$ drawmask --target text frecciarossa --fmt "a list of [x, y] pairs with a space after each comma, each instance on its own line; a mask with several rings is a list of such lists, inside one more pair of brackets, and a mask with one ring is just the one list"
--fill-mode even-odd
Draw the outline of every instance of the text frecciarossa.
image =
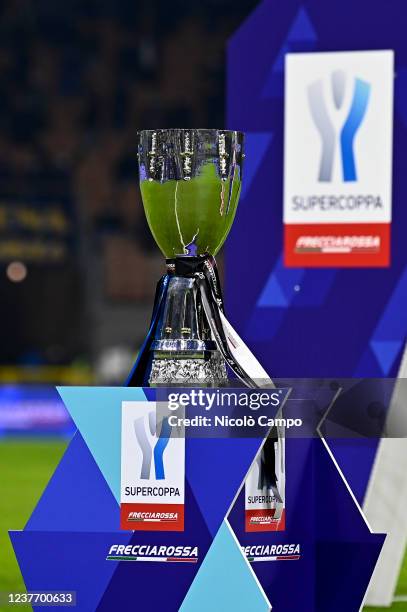
[[152, 556], [161, 557], [198, 557], [198, 547], [187, 546], [141, 545], [138, 544], [134, 545], [123, 545], [113, 544], [109, 550], [109, 556], [115, 555], [118, 556], [143, 556], [154, 557]]
[[279, 555], [277, 556], [290, 555], [300, 555], [300, 544], [280, 544], [276, 545], [258, 545], [248, 546], [242, 547], [244, 554], [249, 557], [255, 556], [257, 557]]

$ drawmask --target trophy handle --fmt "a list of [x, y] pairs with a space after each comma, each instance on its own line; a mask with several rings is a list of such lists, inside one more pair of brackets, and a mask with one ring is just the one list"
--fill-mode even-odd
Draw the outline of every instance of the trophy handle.
[[149, 329], [146, 337], [137, 357], [136, 361], [125, 383], [125, 386], [139, 387], [148, 385], [149, 372], [151, 368], [150, 357], [150, 353], [152, 345], [164, 305], [170, 278], [169, 274], [164, 274], [157, 284], [152, 315]]

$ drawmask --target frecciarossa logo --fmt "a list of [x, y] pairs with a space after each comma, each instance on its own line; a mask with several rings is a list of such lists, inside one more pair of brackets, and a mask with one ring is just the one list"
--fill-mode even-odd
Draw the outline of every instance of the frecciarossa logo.
[[301, 559], [301, 549], [300, 544], [278, 544], [268, 545], [257, 544], [242, 547], [243, 552], [249, 562], [264, 561], [296, 560]]
[[132, 511], [128, 513], [127, 521], [134, 522], [144, 521], [157, 522], [155, 521], [168, 522], [173, 522], [178, 520], [178, 512], [146, 512]]
[[106, 559], [110, 561], [138, 561], [155, 562], [159, 561], [166, 562], [181, 562], [198, 563], [198, 558], [199, 550], [197, 546], [180, 546], [148, 545], [144, 544], [128, 545], [114, 544], [110, 546]]

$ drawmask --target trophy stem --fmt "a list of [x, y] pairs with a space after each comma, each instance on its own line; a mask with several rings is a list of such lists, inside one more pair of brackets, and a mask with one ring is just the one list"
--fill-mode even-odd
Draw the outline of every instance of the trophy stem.
[[148, 382], [151, 386], [164, 385], [182, 385], [222, 386], [227, 383], [227, 377], [226, 364], [213, 339], [203, 311], [195, 277], [172, 276], [170, 280], [161, 315], [151, 347], [152, 357], [151, 369]]
[[222, 294], [215, 259], [209, 255], [197, 256], [181, 255], [167, 261], [168, 274], [164, 275], [158, 284], [150, 329], [128, 380], [131, 386], [144, 385], [168, 385], [228, 386], [227, 366], [248, 388], [258, 388], [267, 383], [273, 386], [266, 372], [230, 326], [224, 315]]

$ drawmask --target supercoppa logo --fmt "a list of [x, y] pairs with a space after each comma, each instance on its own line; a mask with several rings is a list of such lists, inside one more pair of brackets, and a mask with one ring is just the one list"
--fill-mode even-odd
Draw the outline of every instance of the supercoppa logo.
[[[354, 148], [354, 139], [365, 117], [371, 92], [371, 84], [359, 78], [347, 79], [344, 70], [337, 70], [332, 72], [330, 82], [331, 99], [333, 103], [327, 103], [324, 93], [324, 82], [322, 78], [308, 85], [308, 100], [312, 118], [321, 138], [322, 150], [318, 178], [319, 182], [332, 182], [335, 155], [338, 143], [341, 158], [342, 178], [344, 182], [353, 182], [358, 180]], [[347, 87], [353, 87], [353, 91], [348, 112], [344, 108], [345, 95]]]
[[140, 479], [145, 480], [150, 480], [151, 476], [151, 465], [154, 458], [154, 474], [156, 480], [165, 480], [164, 456], [164, 452], [169, 442], [171, 434], [171, 426], [169, 425], [168, 418], [163, 418], [159, 436], [157, 436], [156, 429], [156, 412], [152, 410], [149, 414], [139, 418], [134, 421], [134, 429], [136, 438], [142, 453], [142, 462], [140, 474]]

